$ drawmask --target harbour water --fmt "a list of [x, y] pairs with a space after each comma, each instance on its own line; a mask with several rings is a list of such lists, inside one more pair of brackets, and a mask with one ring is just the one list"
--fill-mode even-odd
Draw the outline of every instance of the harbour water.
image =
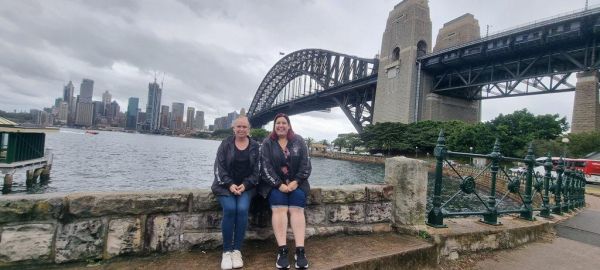
[[[25, 173], [21, 171], [15, 174], [12, 194], [35, 193], [51, 193], [55, 192], [66, 193], [82, 191], [124, 191], [147, 190], [170, 190], [190, 188], [209, 188], [213, 180], [213, 164], [220, 141], [165, 136], [102, 131], [98, 135], [86, 134], [83, 130], [61, 129], [60, 132], [47, 133], [46, 147], [52, 149], [54, 156], [50, 182], [27, 190], [25, 186]], [[384, 173], [384, 165], [359, 163], [319, 158], [312, 158], [313, 169], [310, 180], [312, 186], [336, 186], [348, 184], [383, 183]]]

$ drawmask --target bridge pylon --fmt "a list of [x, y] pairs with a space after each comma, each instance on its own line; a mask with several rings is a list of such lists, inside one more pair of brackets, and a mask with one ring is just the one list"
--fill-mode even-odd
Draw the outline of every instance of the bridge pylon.
[[578, 73], [575, 94], [573, 110], [571, 133], [576, 133], [600, 131], [600, 114], [599, 91], [599, 72], [595, 70]]

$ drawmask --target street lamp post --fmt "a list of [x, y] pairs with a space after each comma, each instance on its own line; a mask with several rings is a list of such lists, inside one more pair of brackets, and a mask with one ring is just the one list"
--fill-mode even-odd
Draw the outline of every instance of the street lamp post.
[[[470, 160], [470, 165], [473, 166], [473, 158], [471, 155]], [[470, 154], [474, 153], [473, 152], [473, 147], [471, 146], [469, 147], [470, 151]]]
[[418, 146], [415, 146], [415, 158], [418, 158]]
[[567, 146], [570, 141], [568, 137], [563, 137], [561, 141], [562, 141], [563, 144], [564, 142], [563, 152], [563, 156], [566, 157], [567, 151]]

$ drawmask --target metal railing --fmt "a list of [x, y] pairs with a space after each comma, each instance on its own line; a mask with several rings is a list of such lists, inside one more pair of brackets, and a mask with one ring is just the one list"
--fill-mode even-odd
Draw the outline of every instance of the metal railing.
[[[534, 212], [538, 212], [541, 217], [551, 217], [551, 213], [560, 214], [585, 206], [585, 178], [582, 172], [571, 168], [562, 158], [554, 169], [551, 158], [547, 157], [543, 163], [537, 162], [533, 153], [533, 148], [530, 143], [525, 159], [501, 156], [499, 140], [496, 141], [490, 154], [479, 154], [456, 152], [449, 151], [446, 146], [443, 131], [441, 131], [438, 138], [434, 153], [436, 159], [434, 188], [433, 193], [433, 206], [427, 216], [427, 225], [438, 228], [445, 227], [444, 218], [454, 216], [482, 216], [481, 222], [493, 225], [502, 225], [498, 220], [499, 215], [508, 214], [519, 214], [521, 218], [532, 221], [534, 217]], [[460, 194], [474, 194], [484, 208], [480, 211], [457, 211], [451, 212], [443, 208]], [[455, 174], [460, 180], [459, 190], [455, 194], [445, 201], [442, 200], [443, 179], [443, 171], [445, 166], [449, 168], [449, 172]], [[471, 170], [465, 175], [451, 163], [449, 157], [460, 158], [485, 158], [487, 162], [485, 167]], [[526, 173], [514, 175], [508, 172], [499, 165], [504, 162], [520, 162], [527, 165]], [[496, 197], [499, 181], [505, 181], [506, 192], [498, 201]], [[519, 206], [518, 207], [502, 204], [510, 193]], [[478, 187], [482, 182], [483, 175], [489, 173], [489, 186]], [[535, 173], [533, 168], [540, 165], [544, 167], [544, 174]], [[489, 195], [485, 196], [480, 195], [482, 189], [489, 189]], [[534, 204], [534, 199], [538, 199], [538, 205]], [[552, 176], [554, 171], [556, 176]]]

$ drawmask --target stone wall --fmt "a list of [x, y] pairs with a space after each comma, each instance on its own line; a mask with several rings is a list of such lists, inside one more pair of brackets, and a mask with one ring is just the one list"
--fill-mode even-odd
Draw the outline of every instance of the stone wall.
[[[220, 207], [213, 194], [208, 190], [183, 190], [179, 191], [57, 194], [0, 196], [0, 267], [9, 265], [33, 263], [37, 264], [106, 259], [117, 256], [142, 254], [199, 248], [214, 248], [222, 244], [220, 225], [222, 216]], [[386, 185], [357, 185], [338, 188], [312, 188], [306, 210], [307, 228], [307, 237], [331, 235], [341, 233], [366, 233], [391, 231], [393, 187]], [[270, 217], [259, 211], [252, 215], [246, 239], [268, 239], [273, 237], [269, 223]]]
[[385, 164], [386, 157], [382, 156], [362, 155], [353, 154], [338, 152], [332, 152], [312, 151], [311, 154], [312, 157], [320, 157], [340, 160], [344, 160], [356, 162], [372, 163], [379, 164]]

